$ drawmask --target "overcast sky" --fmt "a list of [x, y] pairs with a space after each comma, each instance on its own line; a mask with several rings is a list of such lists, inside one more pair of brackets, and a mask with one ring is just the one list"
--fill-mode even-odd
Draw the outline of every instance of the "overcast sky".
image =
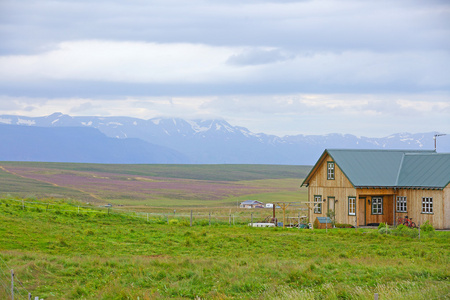
[[450, 132], [450, 2], [433, 0], [328, 0], [306, 1], [168, 0], [153, 1], [83, 0], [1, 0], [0, 8], [0, 114], [40, 116], [61, 112], [75, 116], [128, 116], [146, 119], [155, 117], [222, 118], [234, 125], [244, 126], [255, 132], [263, 132], [277, 135], [343, 133], [379, 137], [400, 132]]

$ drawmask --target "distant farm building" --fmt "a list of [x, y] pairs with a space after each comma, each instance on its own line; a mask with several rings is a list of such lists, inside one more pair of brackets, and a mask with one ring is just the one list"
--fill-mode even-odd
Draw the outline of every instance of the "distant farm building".
[[380, 223], [397, 224], [399, 219], [408, 216], [418, 225], [428, 221], [437, 229], [450, 228], [450, 153], [438, 153], [434, 151], [394, 150], [325, 150], [302, 184], [308, 187], [309, 221], [314, 222], [319, 217], [326, 217], [328, 212], [334, 211], [335, 222], [361, 226]]
[[261, 202], [256, 200], [246, 200], [240, 204], [240, 208], [264, 208], [264, 203]]

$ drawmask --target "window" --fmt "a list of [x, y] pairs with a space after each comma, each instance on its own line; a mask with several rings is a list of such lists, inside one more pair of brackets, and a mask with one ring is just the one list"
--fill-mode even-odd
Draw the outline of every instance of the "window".
[[356, 197], [349, 197], [348, 200], [348, 214], [351, 215], [356, 215]]
[[322, 212], [322, 197], [320, 195], [316, 195], [315, 197], [314, 195], [314, 213], [317, 214], [321, 214]]
[[403, 196], [398, 196], [397, 198], [396, 207], [396, 211], [399, 212], [407, 212], [407, 197]]
[[333, 162], [327, 162], [327, 180], [334, 180], [335, 178], [335, 163]]
[[423, 197], [422, 200], [422, 213], [427, 213], [432, 214], [433, 212], [433, 198], [431, 197]]
[[381, 197], [372, 197], [372, 214], [377, 214], [382, 215], [383, 213], [383, 198]]

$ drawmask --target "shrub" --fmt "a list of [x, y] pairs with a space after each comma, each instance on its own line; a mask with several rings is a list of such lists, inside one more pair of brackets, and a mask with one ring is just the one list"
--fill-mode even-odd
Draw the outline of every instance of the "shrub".
[[401, 225], [398, 225], [396, 229], [392, 231], [392, 234], [399, 236], [413, 237], [417, 237], [418, 235], [418, 230], [415, 228], [410, 228], [404, 225], [400, 224]]
[[425, 223], [420, 226], [420, 229], [425, 232], [434, 232], [435, 230], [431, 223], [427, 220]]
[[378, 229], [380, 229], [386, 227], [386, 224], [382, 222], [381, 222], [378, 227]]

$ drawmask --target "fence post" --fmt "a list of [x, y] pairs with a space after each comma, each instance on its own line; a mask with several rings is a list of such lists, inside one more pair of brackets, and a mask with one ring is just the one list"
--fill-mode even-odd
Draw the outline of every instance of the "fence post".
[[420, 222], [418, 222], [418, 237], [420, 241]]
[[211, 212], [209, 212], [209, 226], [211, 226]]
[[147, 223], [149, 220], [149, 214], [147, 212]]
[[229, 215], [229, 225], [231, 225], [231, 212]]
[[253, 213], [251, 213], [251, 225], [253, 228]]
[[378, 300], [378, 293], [375, 293], [374, 296], [374, 300]]
[[78, 215], [80, 211], [80, 206], [78, 206]]
[[190, 225], [192, 228], [193, 218], [193, 212], [191, 209], [190, 218]]
[[108, 216], [110, 213], [110, 208], [108, 206]]
[[24, 199], [22, 199], [22, 207], [23, 211], [25, 207], [24, 204]]
[[28, 300], [32, 300], [32, 296], [31, 293], [28, 293]]
[[14, 300], [14, 272], [15, 271], [11, 270], [11, 299]]
[[167, 223], [169, 226], [169, 216], [167, 214], [166, 218], [167, 216]]

